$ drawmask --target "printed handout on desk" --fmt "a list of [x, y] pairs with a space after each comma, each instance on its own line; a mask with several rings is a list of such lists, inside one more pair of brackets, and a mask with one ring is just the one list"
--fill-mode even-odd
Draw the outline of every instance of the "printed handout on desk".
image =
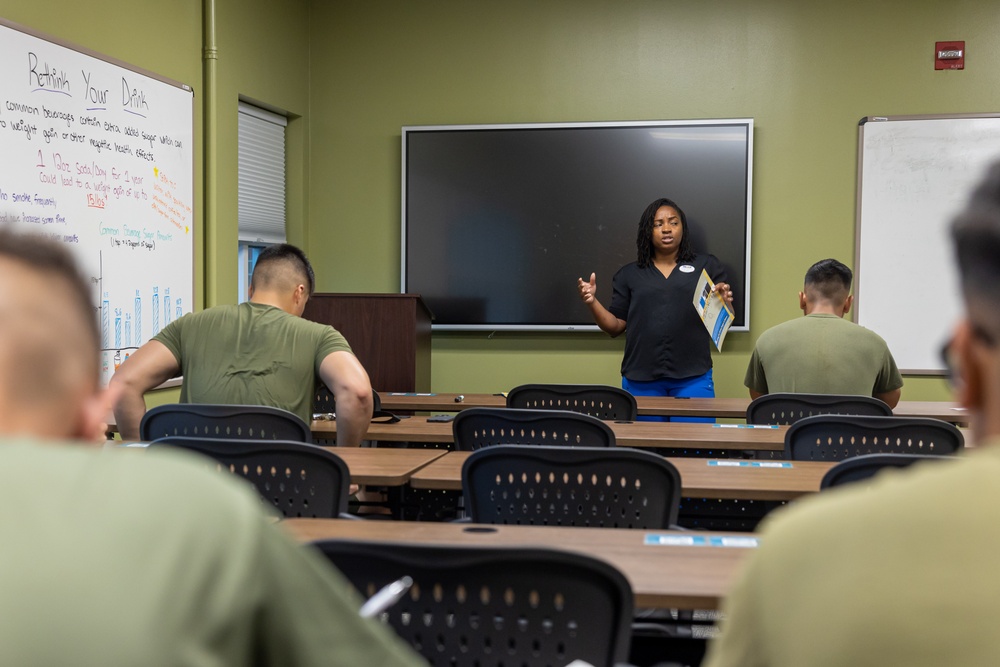
[[717, 349], [721, 351], [724, 339], [733, 322], [734, 314], [731, 308], [720, 293], [711, 292], [715, 285], [704, 269], [695, 290], [693, 303]]

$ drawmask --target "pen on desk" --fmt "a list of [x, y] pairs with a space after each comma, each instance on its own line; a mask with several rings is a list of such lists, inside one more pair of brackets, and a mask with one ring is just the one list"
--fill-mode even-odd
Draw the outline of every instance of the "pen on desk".
[[455, 402], [463, 402], [465, 397], [463, 396], [465, 395], [459, 395], [454, 398]]
[[371, 618], [389, 609], [404, 596], [407, 591], [412, 587], [413, 583], [412, 577], [405, 576], [385, 586], [377, 592], [363, 604], [359, 611], [359, 615], [364, 618]]

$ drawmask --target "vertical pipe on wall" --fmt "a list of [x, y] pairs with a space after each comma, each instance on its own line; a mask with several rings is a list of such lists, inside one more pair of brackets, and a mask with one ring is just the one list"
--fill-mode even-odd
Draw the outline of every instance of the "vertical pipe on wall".
[[204, 269], [205, 303], [206, 307], [216, 305], [218, 301], [215, 259], [218, 255], [217, 202], [217, 88], [216, 73], [218, 56], [216, 42], [215, 15], [215, 0], [203, 0], [203, 67], [204, 97], [203, 101], [204, 193]]

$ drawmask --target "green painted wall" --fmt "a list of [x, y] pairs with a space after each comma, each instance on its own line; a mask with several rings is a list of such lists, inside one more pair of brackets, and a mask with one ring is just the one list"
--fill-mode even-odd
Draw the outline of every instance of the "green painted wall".
[[[717, 390], [720, 396], [745, 396], [742, 379], [754, 339], [766, 328], [798, 315], [796, 294], [808, 265], [830, 255], [853, 265], [857, 121], [867, 115], [996, 111], [1000, 105], [995, 73], [1000, 65], [1000, 45], [994, 37], [1000, 6], [986, 0], [940, 3], [908, 1], [813, 3], [790, 0], [682, 2], [678, 0], [518, 0], [498, 1], [316, 0], [310, 25], [312, 96], [309, 249], [316, 263], [322, 291], [393, 291], [399, 288], [400, 126], [426, 124], [754, 117], [755, 121], [751, 332], [731, 334], [715, 361]], [[450, 334], [433, 337], [433, 389], [492, 392], [536, 380], [617, 383], [622, 343], [599, 335]], [[966, 39], [968, 59], [965, 71], [933, 71], [934, 41]], [[904, 399], [946, 399], [949, 392], [940, 378], [907, 378]], [[574, 285], [566, 285], [566, 299], [576, 299]], [[646, 202], [636, 202], [636, 220]]]
[[[947, 6], [923, 1], [808, 3], [792, 0], [682, 2], [675, 0], [432, 0], [217, 0], [218, 100], [207, 141], [203, 114], [202, 1], [168, 0], [152, 3], [5, 0], [1, 16], [192, 85], [195, 90], [195, 200], [202, 224], [196, 228], [196, 287], [199, 306], [234, 301], [236, 288], [236, 103], [240, 96], [289, 113], [289, 238], [311, 252], [322, 291], [395, 291], [399, 285], [399, 127], [414, 124], [754, 117], [755, 124], [751, 332], [731, 334], [725, 352], [715, 356], [718, 394], [743, 396], [742, 375], [754, 339], [765, 328], [798, 315], [795, 297], [805, 268], [816, 259], [831, 255], [853, 264], [857, 121], [864, 115], [996, 111], [1000, 106], [994, 73], [1000, 63], [1000, 46], [991, 33], [1000, 18], [1000, 7], [985, 0], [960, 0]], [[438, 334], [434, 336], [433, 389], [494, 392], [532, 380], [617, 382], [622, 342], [596, 334], [501, 334]], [[966, 39], [969, 56], [965, 72], [934, 72], [931, 59], [934, 40]], [[908, 378], [904, 398], [941, 400], [949, 395], [941, 379]], [[211, 148], [218, 162], [205, 173], [206, 148]], [[215, 197], [207, 197], [205, 183], [213, 183]], [[576, 299], [574, 286], [567, 285], [567, 299]]]

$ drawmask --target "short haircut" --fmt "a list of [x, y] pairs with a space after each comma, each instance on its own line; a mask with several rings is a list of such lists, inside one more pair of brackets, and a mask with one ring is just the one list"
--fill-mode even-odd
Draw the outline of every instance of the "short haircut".
[[984, 178], [973, 191], [965, 209], [957, 215], [953, 223], [951, 233], [954, 242], [961, 285], [967, 302], [975, 303], [976, 307], [968, 309], [975, 312], [976, 325], [981, 328], [985, 326], [993, 341], [1000, 339], [1000, 292], [996, 289], [1000, 281], [1000, 162], [996, 162], [988, 169]]
[[78, 306], [83, 325], [92, 340], [95, 356], [99, 343], [100, 333], [89, 284], [81, 272], [74, 258], [65, 247], [40, 235], [34, 234], [17, 233], [7, 229], [0, 229], [0, 257], [19, 262], [41, 273], [48, 273], [65, 280], [66, 286], [70, 289], [73, 302]]
[[[310, 297], [315, 291], [315, 278], [313, 269], [308, 259], [302, 250], [290, 244], [277, 244], [265, 248], [257, 258], [251, 280], [251, 284], [254, 289], [266, 288], [292, 289], [299, 284], [306, 284]], [[285, 284], [281, 281], [287, 281], [290, 275], [295, 277], [296, 285]]]
[[837, 260], [830, 258], [815, 263], [808, 269], [805, 275], [805, 286], [807, 293], [811, 292], [824, 300], [836, 302], [845, 300], [850, 293], [853, 277], [851, 269]]
[[95, 389], [100, 381], [99, 362], [100, 332], [89, 283], [81, 273], [73, 257], [64, 246], [39, 235], [16, 233], [8, 229], [0, 229], [0, 263], [14, 265], [14, 269], [36, 274], [45, 287], [40, 294], [20, 293], [24, 288], [17, 285], [7, 285], [8, 290], [0, 305], [0, 379], [11, 400], [16, 399], [27, 404], [62, 400], [67, 395], [60, 390], [71, 390], [76, 382], [91, 384]]

